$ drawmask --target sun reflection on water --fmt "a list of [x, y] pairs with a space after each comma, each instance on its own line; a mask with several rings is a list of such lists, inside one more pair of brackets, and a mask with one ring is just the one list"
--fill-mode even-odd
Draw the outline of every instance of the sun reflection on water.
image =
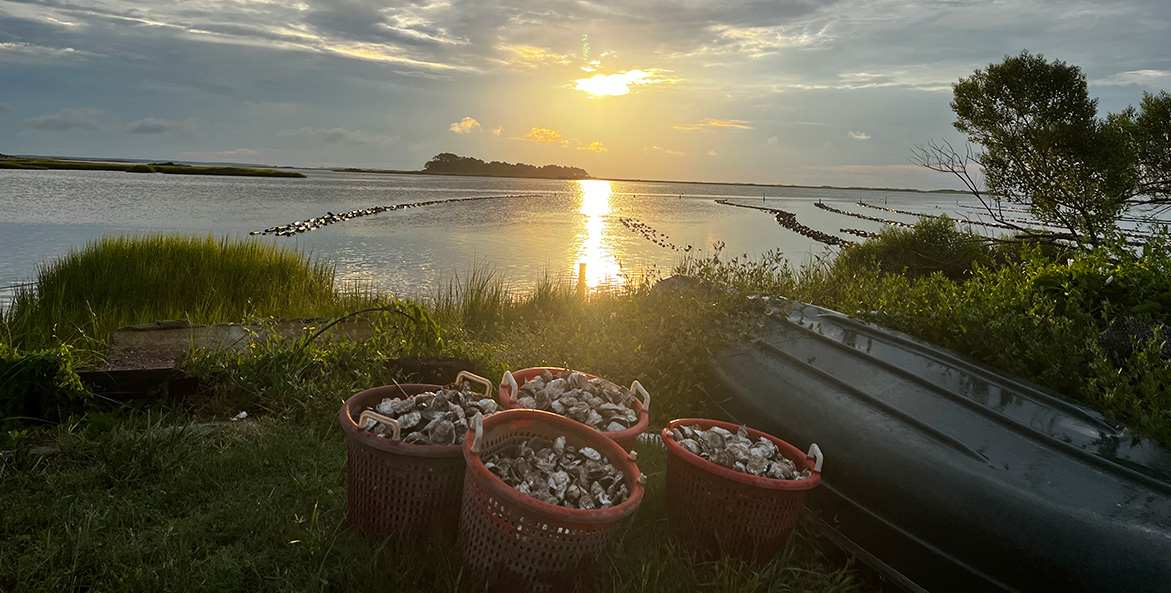
[[615, 237], [606, 235], [607, 225], [606, 217], [611, 214], [611, 201], [612, 197], [611, 182], [604, 180], [579, 180], [578, 184], [580, 204], [579, 211], [585, 218], [582, 228], [578, 231], [579, 247], [573, 272], [576, 278], [580, 264], [586, 264], [585, 284], [591, 289], [619, 280], [620, 267], [614, 253]]

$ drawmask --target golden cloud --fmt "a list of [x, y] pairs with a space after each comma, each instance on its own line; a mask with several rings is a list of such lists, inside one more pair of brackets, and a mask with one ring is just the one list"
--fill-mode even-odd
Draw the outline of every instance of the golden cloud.
[[472, 117], [465, 117], [460, 121], [449, 125], [449, 130], [456, 133], [469, 133], [481, 129], [480, 123]]
[[515, 64], [521, 64], [530, 66], [534, 66], [546, 64], [569, 64], [571, 60], [569, 55], [556, 53], [540, 47], [525, 45], [506, 45], [499, 48], [512, 54], [512, 58], [508, 63]]
[[677, 151], [657, 146], [653, 146], [649, 149], [659, 152], [661, 152], [669, 156], [676, 156], [681, 157], [687, 155], [683, 152]]
[[503, 126], [499, 126], [491, 130], [491, 133], [496, 136], [500, 136], [504, 129]]
[[521, 140], [540, 143], [557, 143], [564, 144], [568, 142], [558, 131], [552, 129], [537, 127], [533, 127], [524, 138], [518, 138]]
[[673, 129], [689, 131], [706, 130], [714, 128], [754, 129], [754, 127], [747, 124], [748, 122], [741, 120], [728, 120], [705, 118], [701, 123], [689, 125], [674, 125]]
[[587, 150], [597, 152], [604, 152], [608, 151], [600, 141], [594, 141], [586, 145], [577, 147], [577, 150]]

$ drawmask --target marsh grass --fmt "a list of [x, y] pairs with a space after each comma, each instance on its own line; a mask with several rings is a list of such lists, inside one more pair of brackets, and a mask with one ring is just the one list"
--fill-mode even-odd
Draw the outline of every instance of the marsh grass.
[[100, 349], [115, 328], [166, 319], [185, 319], [195, 323], [242, 321], [273, 316], [289, 318], [341, 314], [347, 307], [354, 311], [371, 298], [357, 289], [346, 295], [336, 294], [334, 267], [302, 253], [264, 242], [177, 235], [133, 235], [129, 236], [105, 236], [40, 267], [34, 285], [20, 288], [4, 315], [0, 335], [19, 348], [36, 349], [64, 343]]
[[78, 170], [119, 171], [142, 173], [155, 173], [202, 175], [252, 176], [295, 178], [305, 178], [304, 174], [295, 171], [238, 167], [176, 165], [172, 163], [154, 164], [112, 163], [85, 161], [73, 161], [53, 159], [0, 159], [0, 169], [31, 169], [36, 170], [55, 169]]

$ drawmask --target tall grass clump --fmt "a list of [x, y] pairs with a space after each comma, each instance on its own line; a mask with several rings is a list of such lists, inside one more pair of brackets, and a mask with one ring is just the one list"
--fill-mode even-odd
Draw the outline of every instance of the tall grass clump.
[[33, 349], [63, 343], [104, 342], [115, 328], [167, 319], [185, 319], [195, 323], [239, 321], [268, 316], [291, 317], [324, 315], [342, 310], [344, 304], [335, 289], [334, 264], [319, 262], [298, 251], [254, 241], [178, 235], [105, 236], [40, 267], [34, 284], [18, 292], [4, 317], [5, 336], [16, 348]]

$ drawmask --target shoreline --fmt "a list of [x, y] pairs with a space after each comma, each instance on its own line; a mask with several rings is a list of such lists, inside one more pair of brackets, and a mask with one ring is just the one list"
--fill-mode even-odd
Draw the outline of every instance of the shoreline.
[[726, 182], [644, 179], [607, 177], [558, 178], [525, 176], [448, 173], [435, 173], [419, 170], [402, 170], [368, 169], [351, 167], [343, 168], [317, 167], [304, 170], [325, 170], [335, 172], [410, 175], [503, 178], [570, 181], [589, 180], [598, 180], [624, 182], [667, 184], [716, 185], [747, 187], [843, 190], [900, 192], [932, 194], [950, 194], [965, 195], [970, 193], [964, 190], [946, 189], [935, 189], [927, 190], [908, 188], [818, 185], [784, 184], [772, 184], [749, 182]]

